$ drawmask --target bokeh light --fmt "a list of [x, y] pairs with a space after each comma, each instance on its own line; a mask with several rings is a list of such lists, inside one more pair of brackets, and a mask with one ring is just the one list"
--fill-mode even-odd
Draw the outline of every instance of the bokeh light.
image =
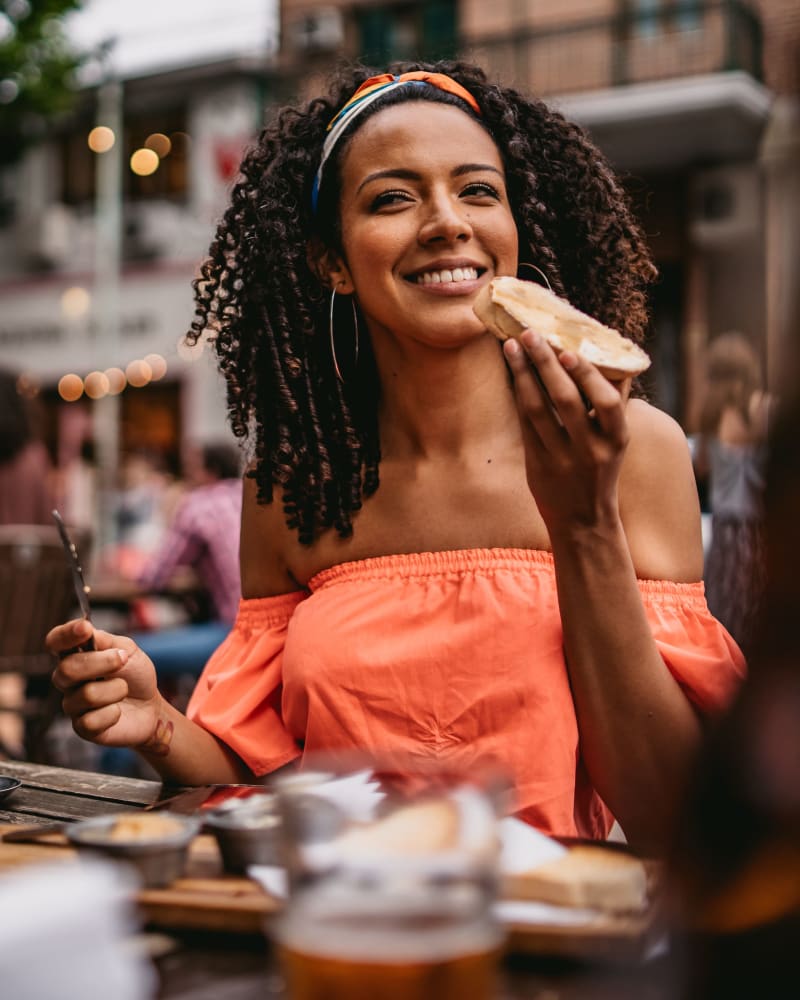
[[99, 399], [108, 394], [109, 388], [109, 380], [105, 373], [98, 371], [93, 371], [85, 377], [84, 384], [84, 390], [87, 396], [92, 399]]
[[71, 373], [63, 375], [58, 383], [58, 392], [62, 399], [68, 402], [72, 402], [78, 400], [83, 393], [83, 380], [76, 374]]
[[38, 396], [40, 392], [40, 386], [35, 377], [27, 373], [23, 372], [18, 377], [16, 383], [16, 387], [18, 394], [26, 398], [32, 399]]
[[91, 296], [87, 289], [80, 286], [73, 286], [68, 288], [62, 293], [61, 300], [61, 309], [64, 315], [70, 319], [78, 319], [85, 315], [89, 310], [91, 303]]
[[152, 371], [149, 365], [143, 360], [133, 360], [127, 366], [125, 372], [129, 384], [138, 388], [145, 386], [152, 380]]
[[87, 141], [89, 148], [94, 152], [100, 154], [107, 152], [114, 146], [115, 140], [115, 134], [111, 128], [104, 126], [96, 126], [88, 134]]
[[163, 356], [156, 353], [145, 355], [144, 362], [150, 367], [152, 380], [157, 381], [164, 377], [167, 371], [167, 363]]
[[120, 393], [126, 388], [127, 381], [125, 374], [119, 367], [109, 367], [104, 373], [108, 381], [108, 393], [111, 395], [116, 395]]
[[153, 133], [147, 137], [144, 143], [144, 147], [155, 152], [158, 157], [163, 159], [171, 152], [172, 144], [168, 136], [162, 133]]
[[148, 176], [153, 174], [158, 168], [160, 161], [158, 156], [152, 149], [140, 148], [133, 153], [130, 159], [130, 167], [133, 172], [139, 176]]

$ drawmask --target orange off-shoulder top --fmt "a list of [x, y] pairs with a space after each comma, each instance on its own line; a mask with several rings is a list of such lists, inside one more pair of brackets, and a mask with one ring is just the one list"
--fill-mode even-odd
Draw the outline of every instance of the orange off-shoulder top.
[[[605, 838], [614, 820], [588, 781], [581, 763], [579, 733], [564, 655], [552, 554], [542, 550], [479, 549], [382, 556], [341, 564], [314, 575], [306, 590], [273, 597], [242, 600], [233, 630], [207, 664], [190, 701], [187, 715], [231, 747], [258, 776], [306, 754], [331, 750], [388, 749], [437, 758], [462, 768], [489, 760], [500, 763], [513, 782], [518, 815], [549, 834]], [[702, 583], [639, 580], [639, 586], [648, 621], [665, 664], [701, 714], [715, 713], [727, 705], [746, 669], [737, 644], [707, 609]]]

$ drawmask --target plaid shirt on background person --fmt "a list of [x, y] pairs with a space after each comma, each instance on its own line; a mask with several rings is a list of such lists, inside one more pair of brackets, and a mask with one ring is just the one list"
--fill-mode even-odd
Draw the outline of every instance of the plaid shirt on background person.
[[232, 624], [236, 618], [241, 591], [239, 557], [239, 548], [242, 495], [242, 479], [226, 478], [210, 484], [194, 488], [180, 500], [173, 519], [158, 550], [137, 580], [142, 587], [156, 590], [166, 585], [178, 567], [191, 567], [207, 590], [211, 601], [212, 612], [216, 620]]

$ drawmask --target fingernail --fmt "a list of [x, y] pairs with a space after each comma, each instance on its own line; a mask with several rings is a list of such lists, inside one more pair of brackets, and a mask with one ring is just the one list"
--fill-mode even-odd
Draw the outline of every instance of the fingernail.
[[563, 367], [567, 370], [572, 370], [578, 365], [578, 357], [573, 352], [563, 352], [560, 356], [560, 360]]
[[124, 665], [127, 661], [129, 657], [128, 652], [122, 649], [117, 649], [117, 654], [121, 665]]
[[543, 343], [543, 338], [540, 333], [530, 330], [525, 330], [521, 336], [521, 338], [528, 350], [534, 350], [540, 348]]
[[79, 637], [87, 637], [91, 632], [91, 626], [85, 620], [81, 620], [75, 625], [74, 630], [75, 635]]
[[521, 349], [519, 344], [514, 338], [509, 338], [504, 345], [505, 354], [509, 357], [515, 357], [519, 354]]

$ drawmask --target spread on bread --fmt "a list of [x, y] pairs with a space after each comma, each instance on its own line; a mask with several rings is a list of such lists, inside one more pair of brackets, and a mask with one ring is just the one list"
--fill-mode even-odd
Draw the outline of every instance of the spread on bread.
[[641, 347], [578, 309], [540, 285], [508, 276], [493, 278], [480, 292], [473, 306], [474, 311], [492, 333], [501, 340], [519, 336], [524, 329], [529, 328], [541, 334], [556, 351], [570, 350], [594, 364], [608, 379], [616, 381], [638, 375], [650, 366], [650, 358]]

